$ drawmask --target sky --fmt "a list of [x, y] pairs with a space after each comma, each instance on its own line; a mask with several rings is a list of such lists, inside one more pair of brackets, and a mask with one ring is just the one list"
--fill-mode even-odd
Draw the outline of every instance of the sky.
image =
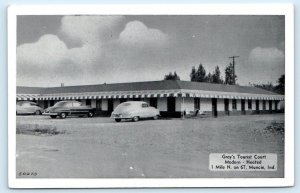
[[235, 70], [237, 77], [237, 83], [241, 85], [249, 85], [249, 83], [266, 83], [271, 82], [275, 84], [278, 79], [284, 73], [285, 49], [284, 16], [252, 16], [248, 15], [238, 16], [199, 15], [195, 16], [171, 15], [125, 15], [104, 16], [98, 15], [38, 16], [17, 16], [17, 86], [38, 86], [43, 87], [60, 86], [63, 82], [65, 86], [111, 83], [162, 80], [167, 73], [176, 71], [182, 80], [190, 80], [189, 76], [193, 66], [198, 67], [200, 63], [205, 67], [207, 73], [213, 72], [216, 66], [220, 67], [222, 77], [225, 78], [224, 69], [231, 61], [230, 56], [239, 56], [236, 60]]

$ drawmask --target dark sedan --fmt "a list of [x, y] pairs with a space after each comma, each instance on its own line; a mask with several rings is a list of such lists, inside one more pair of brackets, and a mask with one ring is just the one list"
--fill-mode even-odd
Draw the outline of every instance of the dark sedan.
[[83, 116], [87, 115], [89, 117], [93, 117], [95, 113], [95, 109], [91, 107], [83, 105], [81, 102], [75, 101], [59, 101], [61, 102], [57, 102], [54, 106], [47, 108], [43, 114], [44, 115], [48, 115], [52, 118], [55, 118], [59, 116], [59, 117], [63, 119], [67, 117], [68, 116]]

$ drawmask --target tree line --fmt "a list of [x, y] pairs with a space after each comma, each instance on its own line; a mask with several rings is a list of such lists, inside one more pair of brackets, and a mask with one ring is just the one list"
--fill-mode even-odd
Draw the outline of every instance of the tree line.
[[[192, 68], [190, 75], [190, 80], [193, 82], [204, 82], [222, 84], [227, 84], [231, 85], [235, 84], [235, 81], [237, 77], [234, 73], [233, 69], [233, 65], [230, 63], [225, 69], [225, 80], [222, 78], [219, 66], [216, 66], [214, 71], [212, 73], [210, 72], [207, 74], [205, 69], [203, 65], [201, 64], [200, 64], [197, 69], [194, 65]], [[170, 72], [169, 74], [165, 75], [164, 80], [180, 80], [180, 78], [176, 72], [176, 70], [174, 73]]]
[[[233, 85], [236, 83], [237, 77], [234, 72], [234, 68], [232, 63], [231, 63], [226, 67], [224, 72], [225, 74], [225, 80], [221, 75], [221, 73], [219, 67], [217, 65], [212, 73], [210, 72], [207, 74], [205, 69], [203, 65], [200, 63], [198, 67], [193, 66], [190, 75], [190, 81], [195, 82], [203, 82], [220, 84], [224, 84]], [[263, 84], [251, 84], [251, 86], [257, 87], [263, 89], [281, 94], [284, 94], [285, 86], [285, 77], [283, 74], [277, 81], [275, 85], [271, 83]], [[180, 78], [178, 74], [177, 74], [175, 70], [174, 73], [170, 72], [169, 74], [165, 75], [164, 80], [180, 80]]]

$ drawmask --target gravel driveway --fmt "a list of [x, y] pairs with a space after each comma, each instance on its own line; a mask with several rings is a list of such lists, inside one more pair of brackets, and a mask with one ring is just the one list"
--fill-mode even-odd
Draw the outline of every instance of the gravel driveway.
[[[59, 132], [55, 134], [38, 132], [17, 134], [16, 144], [17, 148], [17, 177], [27, 177], [18, 174], [22, 172], [33, 172], [37, 175], [29, 177], [42, 178], [110, 178], [136, 177], [140, 178], [149, 177], [154, 178], [159, 177], [166, 178], [171, 177], [175, 178], [196, 177], [202, 178], [245, 177], [283, 177], [284, 173], [283, 167], [284, 161], [284, 132], [274, 132], [264, 129], [275, 123], [284, 123], [284, 114], [273, 114], [271, 115], [260, 115], [236, 116], [213, 118], [183, 119], [147, 120], [136, 122], [125, 122], [117, 123], [110, 119], [101, 117], [85, 118], [52, 119], [42, 116], [17, 116], [17, 127], [22, 129], [31, 128], [49, 128]], [[278, 157], [278, 170], [270, 172], [220, 172], [209, 170], [209, 153], [276, 153]]]

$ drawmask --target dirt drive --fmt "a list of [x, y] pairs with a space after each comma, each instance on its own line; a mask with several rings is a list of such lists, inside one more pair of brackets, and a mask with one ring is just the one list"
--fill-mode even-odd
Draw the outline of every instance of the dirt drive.
[[[52, 119], [42, 116], [17, 116], [17, 129], [36, 128], [49, 128], [56, 131], [55, 135], [38, 132], [34, 133], [18, 132], [16, 141], [17, 147], [17, 177], [46, 178], [120, 178], [126, 177], [139, 178], [154, 178], [159, 177], [166, 178], [171, 177], [175, 178], [196, 177], [202, 178], [223, 177], [284, 177], [283, 167], [284, 161], [284, 132], [270, 130], [273, 124], [284, 124], [284, 114], [278, 114], [267, 115], [236, 116], [213, 118], [147, 120], [137, 122], [125, 122], [117, 123], [110, 119], [101, 117], [85, 118]], [[277, 171], [259, 172], [220, 172], [209, 170], [209, 153], [277, 153], [278, 167]], [[20, 172], [31, 172], [36, 175], [26, 176], [20, 175]]]

